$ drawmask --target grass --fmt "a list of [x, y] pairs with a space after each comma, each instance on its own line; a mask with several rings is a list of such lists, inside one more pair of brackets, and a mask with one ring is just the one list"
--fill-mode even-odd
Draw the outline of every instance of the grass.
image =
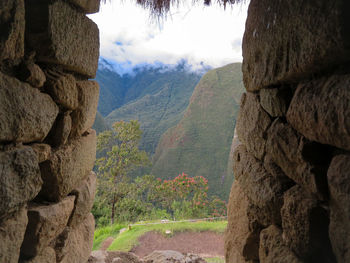
[[220, 257], [213, 257], [211, 258], [205, 258], [206, 262], [209, 263], [225, 263], [225, 259]]
[[[160, 233], [165, 233], [166, 230], [170, 230], [172, 233], [189, 231], [198, 232], [207, 231], [211, 231], [221, 233], [225, 231], [227, 225], [227, 221], [216, 221], [212, 222], [206, 221], [199, 221], [197, 222], [187, 222], [169, 223], [167, 224], [163, 223], [148, 225], [134, 225], [131, 229], [124, 232], [120, 234], [116, 233], [116, 229], [121, 229], [121, 225], [101, 228], [95, 231], [95, 235], [93, 249], [95, 250], [99, 248], [103, 240], [111, 236], [116, 238], [108, 249], [110, 251], [129, 251], [138, 244], [138, 239], [143, 235], [151, 231], [156, 231]], [[112, 231], [110, 233], [107, 231]]]
[[94, 235], [93, 250], [98, 250], [105, 239], [109, 237], [114, 237], [114, 238], [118, 236], [121, 229], [126, 227], [126, 225], [120, 224], [115, 224], [115, 225], [99, 228], [95, 230]]

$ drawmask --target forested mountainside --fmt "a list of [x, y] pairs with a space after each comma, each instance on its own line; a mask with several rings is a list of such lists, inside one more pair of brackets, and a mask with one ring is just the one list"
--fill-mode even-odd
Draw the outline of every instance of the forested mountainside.
[[153, 160], [152, 174], [163, 179], [168, 179], [172, 178], [178, 174], [184, 172], [192, 176], [203, 176], [209, 180], [209, 193], [218, 195], [222, 198], [227, 199], [233, 179], [232, 170], [228, 168], [228, 162], [233, 134], [241, 96], [244, 90], [242, 80], [241, 63], [234, 63], [208, 72], [204, 75], [196, 87], [190, 100], [190, 103], [183, 117], [178, 124], [165, 132], [158, 145]]
[[[153, 68], [151, 67], [146, 67], [135, 69], [129, 74], [121, 76], [116, 73], [108, 62], [101, 60], [96, 79], [100, 85], [100, 97], [98, 109], [101, 114], [104, 118], [108, 126], [117, 121], [135, 119], [140, 121], [143, 132], [140, 148], [147, 151], [148, 153], [153, 154], [161, 135], [169, 128], [177, 124], [182, 117], [194, 89], [201, 77], [203, 73], [193, 72], [187, 70], [185, 65], [181, 64], [171, 69], [164, 67]], [[95, 122], [100, 121], [98, 117]]]

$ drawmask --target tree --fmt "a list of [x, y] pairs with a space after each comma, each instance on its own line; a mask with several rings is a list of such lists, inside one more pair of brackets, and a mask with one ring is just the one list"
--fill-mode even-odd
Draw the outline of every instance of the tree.
[[110, 206], [111, 216], [111, 223], [114, 223], [116, 203], [124, 197], [128, 193], [127, 184], [128, 179], [127, 174], [136, 167], [145, 166], [149, 164], [149, 160], [146, 152], [139, 150], [138, 146], [142, 133], [139, 122], [136, 120], [132, 120], [129, 122], [121, 121], [114, 123], [111, 130], [100, 133], [97, 139], [97, 151], [104, 153], [104, 157], [99, 158], [96, 163], [98, 168], [99, 186], [98, 193], [100, 202], [106, 203]]

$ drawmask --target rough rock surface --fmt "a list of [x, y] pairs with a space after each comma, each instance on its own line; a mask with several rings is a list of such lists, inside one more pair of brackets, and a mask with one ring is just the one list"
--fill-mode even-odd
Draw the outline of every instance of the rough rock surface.
[[28, 225], [22, 245], [21, 249], [21, 253], [24, 257], [29, 258], [33, 257], [39, 254], [46, 248], [48, 244], [58, 236], [65, 228], [68, 222], [70, 216], [74, 207], [75, 196], [70, 196], [58, 203], [46, 205], [31, 204], [28, 209]]
[[190, 254], [183, 254], [179, 252], [170, 250], [167, 250], [163, 251], [155, 251], [153, 252], [149, 255], [143, 258], [143, 260], [147, 262], [158, 263], [171, 263], [169, 262], [176, 263], [203, 263], [207, 262], [205, 261], [201, 258], [198, 256]]
[[15, 211], [34, 198], [40, 191], [42, 183], [38, 161], [36, 154], [32, 149], [33, 148], [22, 146], [24, 147], [16, 148], [6, 151], [0, 151], [0, 176], [1, 180], [0, 187], [0, 218], [1, 218]]
[[72, 194], [76, 196], [75, 207], [73, 214], [69, 223], [70, 226], [73, 227], [77, 226], [80, 222], [82, 222], [85, 218], [90, 212], [92, 208], [94, 201], [95, 194], [97, 185], [97, 178], [95, 173], [91, 172], [90, 174], [78, 188], [72, 191]]
[[50, 130], [58, 113], [58, 108], [49, 95], [45, 94], [25, 83], [23, 83], [14, 78], [5, 75], [0, 72], [0, 142], [8, 142], [12, 141], [21, 142], [25, 142], [41, 141], [46, 137]]
[[28, 145], [33, 149], [37, 156], [39, 164], [49, 159], [51, 154], [51, 146], [47, 144], [41, 143], [36, 143]]
[[95, 225], [93, 214], [89, 214], [86, 219], [74, 228], [67, 227], [64, 231], [59, 237], [56, 243], [56, 258], [58, 262], [63, 263], [83, 262], [87, 262], [89, 258], [93, 243], [93, 236]]
[[271, 158], [283, 171], [287, 176], [306, 189], [311, 193], [317, 195], [320, 199], [324, 198], [326, 191], [326, 184], [327, 186], [325, 175], [317, 170], [316, 167], [307, 160], [305, 154], [308, 141], [294, 130], [290, 125], [284, 123], [278, 119], [276, 119], [271, 126], [268, 132], [267, 151]]
[[73, 75], [69, 74], [65, 74], [53, 71], [47, 71], [48, 80], [45, 85], [45, 90], [53, 99], [58, 105], [63, 108], [69, 110], [73, 110], [77, 108], [79, 103], [78, 98], [78, 91], [76, 85], [76, 81]]
[[312, 81], [305, 84], [299, 84], [287, 113], [287, 120], [297, 131], [301, 133], [310, 140], [319, 142], [323, 144], [327, 144], [348, 150], [350, 149], [350, 75], [334, 75], [331, 77]]
[[57, 201], [62, 199], [80, 184], [82, 180], [88, 176], [94, 165], [96, 153], [96, 133], [94, 130], [90, 130], [88, 134], [72, 141], [68, 144], [53, 150], [51, 155], [51, 159], [40, 164], [40, 167], [44, 184], [40, 195], [50, 201]]
[[40, 254], [32, 258], [27, 260], [22, 259], [18, 262], [21, 263], [51, 263], [56, 262], [56, 256], [55, 251], [54, 249], [50, 247], [46, 247]]
[[289, 182], [285, 179], [285, 175], [281, 174], [277, 177], [268, 173], [264, 167], [263, 162], [258, 160], [251, 154], [247, 151], [244, 145], [238, 145], [234, 154], [234, 171], [235, 179], [238, 181], [241, 188], [251, 203], [260, 208], [260, 213], [264, 213], [264, 215], [259, 215], [263, 218], [268, 218], [268, 224], [281, 224], [280, 210], [283, 203], [283, 194], [290, 186]]
[[277, 226], [272, 225], [267, 228], [261, 231], [260, 235], [259, 258], [261, 263], [301, 263], [304, 262], [297, 258], [295, 254], [283, 243], [282, 232]]
[[332, 161], [327, 174], [330, 192], [330, 218], [329, 233], [333, 249], [338, 262], [350, 262], [350, 171], [350, 155], [337, 155]]
[[21, 209], [10, 218], [0, 221], [0, 238], [1, 242], [0, 249], [0, 262], [13, 263], [18, 263], [20, 251], [21, 244], [25, 233], [28, 220], [27, 215], [27, 211], [26, 207], [22, 207]]
[[65, 112], [58, 115], [55, 122], [53, 127], [48, 136], [47, 140], [52, 146], [57, 147], [63, 145], [65, 145], [67, 142], [72, 129], [72, 119], [69, 112]]
[[88, 14], [96, 13], [99, 11], [100, 5], [100, 0], [69, 0], [70, 2], [78, 7], [84, 12]]
[[298, 257], [307, 262], [335, 262], [334, 256], [331, 247], [330, 241], [328, 235], [328, 230], [329, 220], [327, 210], [319, 204], [317, 200], [309, 196], [299, 185], [293, 187], [284, 194], [284, 203], [281, 210], [283, 234], [285, 243]]
[[295, 82], [301, 80], [308, 75], [316, 73], [350, 61], [350, 40], [347, 36], [349, 32], [350, 17], [348, 15], [350, 8], [346, 1], [320, 1], [288, 0], [284, 1], [276, 0], [252, 0], [250, 3], [243, 41], [243, 77], [245, 86], [249, 92], [284, 82]]
[[26, 38], [30, 47], [36, 51], [37, 55], [37, 61], [43, 63], [48, 63], [59, 64], [68, 70], [74, 71], [87, 77], [94, 78], [96, 73], [99, 54], [99, 31], [97, 25], [82, 13], [76, 12], [75, 8], [61, 0], [52, 2], [48, 1], [26, 0], [26, 17], [27, 21], [26, 34]]
[[266, 132], [271, 123], [271, 120], [267, 113], [261, 108], [259, 101], [258, 96], [249, 92], [242, 95], [241, 100], [241, 105], [240, 110], [238, 115], [236, 127], [239, 140], [246, 146], [249, 152], [253, 153], [256, 158], [261, 159], [263, 158], [265, 152], [266, 140]]
[[259, 95], [260, 93], [260, 100], [262, 108], [272, 117], [282, 117], [286, 115], [290, 100], [291, 100], [292, 92], [287, 88], [273, 88], [271, 89], [261, 89]]
[[259, 234], [262, 227], [257, 221], [253, 213], [251, 213], [251, 206], [241, 187], [237, 181], [235, 181], [232, 187], [229, 200], [228, 209], [228, 226], [225, 235], [225, 257], [227, 263], [237, 263], [258, 260], [259, 256]]
[[21, 77], [20, 75], [21, 80], [22, 80], [30, 84], [34, 87], [39, 88], [43, 87], [44, 84], [46, 80], [46, 77], [44, 73], [39, 66], [35, 64], [32, 62], [25, 62], [21, 67]]
[[94, 123], [97, 110], [98, 101], [99, 95], [99, 86], [97, 82], [93, 81], [78, 81], [77, 85], [79, 96], [79, 106], [76, 110], [72, 112], [72, 123], [73, 123], [71, 136], [79, 136], [85, 132], [92, 127]]
[[0, 33], [0, 61], [7, 59], [13, 59], [15, 60], [24, 56], [24, 39], [25, 19], [25, 15], [24, 0], [2, 0], [0, 3], [0, 28], [2, 29]]

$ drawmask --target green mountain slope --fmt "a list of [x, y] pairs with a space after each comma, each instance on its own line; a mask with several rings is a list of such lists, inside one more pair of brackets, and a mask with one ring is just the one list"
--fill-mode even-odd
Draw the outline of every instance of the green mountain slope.
[[239, 107], [240, 97], [244, 90], [242, 80], [241, 63], [234, 63], [208, 72], [202, 78], [196, 87], [190, 100], [190, 103], [181, 121], [174, 127], [169, 129], [162, 137], [157, 147], [153, 160], [152, 174], [165, 179], [169, 179], [174, 177], [178, 174], [184, 172], [192, 176], [203, 176], [209, 179], [209, 193], [218, 195], [222, 198], [227, 199], [233, 179], [232, 171], [228, 171], [228, 159], [234, 131], [235, 121]]
[[109, 128], [103, 117], [100, 112], [97, 112], [96, 115], [95, 121], [92, 128], [95, 130], [96, 130], [97, 134], [106, 130]]
[[161, 136], [167, 129], [177, 124], [183, 116], [184, 111], [188, 105], [192, 93], [201, 76], [195, 73], [190, 73], [180, 67], [173, 70], [163, 71], [160, 69], [150, 69], [139, 72], [133, 77], [130, 77], [124, 81], [128, 87], [124, 95], [124, 101], [127, 102], [123, 106], [112, 111], [105, 119], [108, 125], [120, 120], [126, 120], [137, 119], [141, 124], [141, 128], [143, 132], [140, 148], [152, 154], [153, 154]]

